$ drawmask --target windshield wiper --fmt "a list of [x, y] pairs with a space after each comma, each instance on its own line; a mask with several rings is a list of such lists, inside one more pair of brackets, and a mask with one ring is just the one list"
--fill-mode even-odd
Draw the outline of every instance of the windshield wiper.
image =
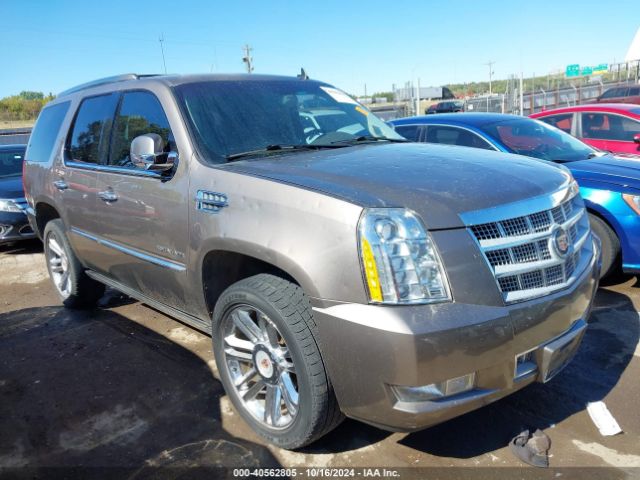
[[290, 145], [278, 144], [272, 144], [274, 145], [269, 145], [264, 148], [243, 152], [228, 155], [225, 157], [227, 161], [232, 161], [251, 156], [268, 154], [276, 152], [298, 151], [307, 150], [314, 150], [330, 148], [339, 148], [343, 145], [321, 144], [294, 144]]
[[406, 143], [410, 141], [405, 139], [400, 139], [385, 137], [378, 137], [370, 135], [364, 135], [366, 136], [361, 136], [351, 139], [343, 140], [339, 140], [331, 143], [332, 145], [339, 144], [353, 144], [371, 142], [375, 142], [382, 141], [396, 143]]

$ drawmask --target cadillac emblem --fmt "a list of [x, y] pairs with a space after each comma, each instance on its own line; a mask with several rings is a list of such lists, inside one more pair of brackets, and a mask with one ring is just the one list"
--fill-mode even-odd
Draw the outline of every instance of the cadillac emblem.
[[558, 227], [555, 231], [552, 238], [553, 246], [557, 254], [561, 257], [565, 257], [569, 251], [570, 245], [569, 237], [566, 231], [562, 227]]

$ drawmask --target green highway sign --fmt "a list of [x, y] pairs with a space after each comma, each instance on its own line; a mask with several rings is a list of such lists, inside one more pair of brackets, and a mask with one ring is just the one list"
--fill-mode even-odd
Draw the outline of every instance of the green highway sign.
[[580, 65], [578, 64], [571, 64], [573, 65], [569, 65], [566, 67], [566, 71], [565, 73], [566, 77], [575, 77], [580, 76]]

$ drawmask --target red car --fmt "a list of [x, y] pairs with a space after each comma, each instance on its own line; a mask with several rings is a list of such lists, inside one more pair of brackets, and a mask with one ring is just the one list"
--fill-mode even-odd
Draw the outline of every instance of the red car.
[[569, 133], [598, 149], [618, 154], [627, 154], [640, 155], [640, 105], [630, 104], [613, 104], [597, 103], [563, 108], [540, 112], [529, 116], [538, 119]]

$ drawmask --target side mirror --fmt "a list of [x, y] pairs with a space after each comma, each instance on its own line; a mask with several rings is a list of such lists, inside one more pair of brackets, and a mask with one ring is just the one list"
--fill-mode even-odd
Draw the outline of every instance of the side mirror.
[[633, 142], [637, 144], [640, 144], [640, 134], [635, 134], [633, 138]]
[[151, 171], [166, 172], [172, 169], [177, 162], [178, 156], [176, 152], [171, 152], [167, 153], [163, 152], [163, 141], [160, 135], [153, 133], [136, 136], [131, 143], [130, 152], [130, 158], [132, 163], [138, 168]]

